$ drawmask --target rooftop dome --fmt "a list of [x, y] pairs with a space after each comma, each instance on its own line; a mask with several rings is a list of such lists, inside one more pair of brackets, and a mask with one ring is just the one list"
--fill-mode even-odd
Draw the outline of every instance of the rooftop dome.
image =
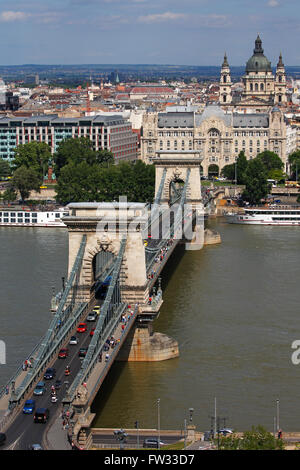
[[255, 42], [255, 47], [253, 56], [249, 59], [246, 65], [246, 73], [253, 72], [270, 72], [272, 71], [270, 62], [265, 56], [263, 53], [264, 51], [262, 47], [262, 42], [258, 34], [256, 41]]

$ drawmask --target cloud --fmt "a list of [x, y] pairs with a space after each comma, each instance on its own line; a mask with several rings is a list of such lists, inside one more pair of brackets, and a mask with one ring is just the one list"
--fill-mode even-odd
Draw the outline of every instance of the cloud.
[[269, 0], [268, 2], [268, 6], [273, 7], [279, 6], [279, 0]]
[[156, 23], [161, 22], [178, 20], [187, 18], [186, 14], [179, 13], [165, 12], [166, 13], [156, 14], [151, 14], [143, 16], [138, 17], [138, 22], [145, 23]]
[[219, 15], [215, 14], [207, 15], [201, 15], [197, 14], [195, 15], [191, 15], [183, 13], [179, 13], [165, 12], [166, 13], [151, 14], [143, 16], [139, 16], [137, 20], [140, 23], [145, 23], [150, 24], [164, 22], [173, 22], [183, 20], [189, 23], [190, 27], [195, 25], [210, 28], [214, 28], [223, 27], [227, 26], [231, 24], [230, 18], [226, 15]]
[[22, 21], [26, 19], [30, 16], [32, 16], [28, 13], [27, 13], [20, 11], [4, 11], [0, 13], [0, 22], [9, 22]]

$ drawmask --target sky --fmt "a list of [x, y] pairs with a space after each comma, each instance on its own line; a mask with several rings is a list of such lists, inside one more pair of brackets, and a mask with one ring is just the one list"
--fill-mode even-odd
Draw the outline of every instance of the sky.
[[300, 30], [300, 0], [27, 0], [0, 0], [0, 65], [37, 64], [158, 64], [191, 65], [221, 65], [225, 50], [230, 65], [244, 65], [253, 53], [254, 43], [258, 33], [261, 37], [265, 54], [274, 67], [278, 61], [279, 52], [282, 52], [285, 65], [300, 65], [300, 47], [298, 46]]

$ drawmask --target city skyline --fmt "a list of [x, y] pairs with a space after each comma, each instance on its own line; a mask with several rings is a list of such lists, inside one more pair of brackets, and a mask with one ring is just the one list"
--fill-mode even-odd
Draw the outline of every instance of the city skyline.
[[258, 32], [262, 39], [265, 53], [274, 67], [282, 51], [284, 63], [292, 66], [300, 63], [300, 54], [294, 46], [292, 30], [296, 33], [299, 29], [297, 14], [300, 10], [297, 0], [225, 0], [186, 0], [184, 6], [177, 0], [106, 0], [32, 0], [26, 2], [19, 0], [12, 5], [0, 0], [0, 16], [2, 43], [5, 44], [0, 55], [0, 65], [35, 64], [132, 64], [221, 65], [226, 50], [230, 66], [242, 66], [252, 54], [255, 39]]

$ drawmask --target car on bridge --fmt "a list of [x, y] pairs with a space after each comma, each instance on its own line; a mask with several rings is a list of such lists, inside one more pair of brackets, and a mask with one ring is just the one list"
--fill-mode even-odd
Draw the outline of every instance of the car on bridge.
[[80, 323], [77, 328], [77, 332], [79, 333], [83, 333], [87, 331], [87, 324], [85, 323]]
[[95, 312], [90, 312], [87, 317], [86, 320], [87, 321], [95, 321], [97, 317], [97, 313]]
[[55, 382], [54, 386], [56, 390], [59, 390], [60, 389], [62, 385], [62, 381], [58, 379], [55, 381]]
[[38, 383], [35, 388], [33, 394], [37, 396], [43, 395], [45, 392], [46, 390], [45, 385], [46, 384], [42, 381]]
[[94, 312], [98, 315], [99, 315], [101, 310], [101, 306], [100, 305], [96, 305], [95, 307], [94, 305], [93, 312]]
[[68, 354], [68, 350], [67, 348], [63, 348], [59, 351], [58, 356], [59, 359], [63, 359], [67, 358]]
[[35, 413], [34, 418], [34, 422], [37, 423], [46, 423], [49, 418], [49, 410], [46, 408], [38, 408]]
[[78, 354], [79, 358], [84, 358], [86, 356], [88, 349], [89, 348], [81, 348], [80, 347], [79, 352]]
[[70, 338], [69, 345], [77, 345], [78, 343], [78, 339], [74, 336], [73, 336]]
[[50, 380], [54, 378], [56, 374], [56, 370], [53, 368], [48, 368], [45, 373], [44, 375], [44, 379], [46, 380]]
[[6, 441], [6, 434], [1, 432], [0, 435], [0, 445], [4, 445]]
[[94, 334], [96, 328], [92, 328], [90, 332], [90, 333], [91, 338]]
[[23, 408], [23, 413], [26, 414], [32, 414], [35, 408], [35, 400], [29, 399], [30, 400], [26, 400], [26, 401]]

